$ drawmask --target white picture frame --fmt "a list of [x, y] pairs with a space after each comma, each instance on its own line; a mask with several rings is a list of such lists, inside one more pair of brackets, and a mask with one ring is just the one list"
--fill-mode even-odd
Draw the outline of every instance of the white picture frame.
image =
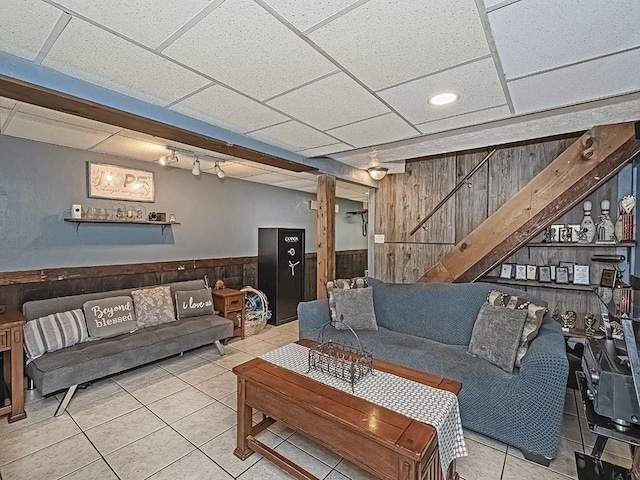
[[155, 187], [154, 172], [113, 165], [87, 162], [87, 182], [88, 196], [91, 198], [99, 198], [151, 203], [155, 201]]
[[500, 274], [500, 278], [505, 279], [511, 279], [513, 275], [513, 265], [511, 264], [502, 264]]
[[590, 267], [587, 265], [574, 265], [573, 270], [573, 284], [578, 285], [590, 285]]
[[527, 278], [527, 269], [526, 265], [516, 265], [515, 270], [515, 279], [518, 280], [526, 280]]
[[538, 267], [535, 265], [528, 265], [527, 264], [526, 269], [527, 280], [534, 281], [538, 280], [537, 279]]

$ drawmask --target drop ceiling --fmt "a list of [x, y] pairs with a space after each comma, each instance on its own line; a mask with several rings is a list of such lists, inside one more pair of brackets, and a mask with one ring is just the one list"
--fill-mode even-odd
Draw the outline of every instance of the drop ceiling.
[[[408, 158], [570, 132], [597, 124], [640, 119], [637, 94], [640, 90], [640, 3], [636, 0], [455, 0], [313, 0], [112, 0], [100, 3], [83, 0], [3, 0], [0, 18], [0, 51], [29, 62], [309, 157], [327, 156], [361, 169], [371, 165], [370, 149], [377, 147], [379, 162], [400, 162]], [[0, 99], [0, 133], [151, 161], [168, 143], [156, 138], [41, 112]], [[281, 172], [234, 158], [224, 165], [239, 177], [309, 189], [313, 176]], [[426, 104], [426, 98], [443, 90], [459, 93], [459, 102], [439, 107]]]

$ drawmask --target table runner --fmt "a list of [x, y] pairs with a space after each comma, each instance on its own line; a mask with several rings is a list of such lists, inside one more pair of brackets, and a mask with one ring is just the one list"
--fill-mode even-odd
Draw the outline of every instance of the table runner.
[[276, 349], [261, 356], [264, 360], [315, 380], [421, 422], [434, 426], [437, 432], [443, 478], [447, 478], [447, 473], [450, 463], [456, 458], [468, 455], [464, 439], [457, 396], [450, 392], [425, 385], [399, 376], [376, 370], [359, 381], [355, 387], [355, 393], [352, 392], [350, 383], [318, 370], [312, 370], [307, 373], [309, 348], [293, 343]]

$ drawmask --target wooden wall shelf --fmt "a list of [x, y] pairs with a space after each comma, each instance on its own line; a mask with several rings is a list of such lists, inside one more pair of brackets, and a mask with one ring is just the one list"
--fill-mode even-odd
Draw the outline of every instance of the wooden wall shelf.
[[636, 241], [625, 241], [615, 244], [604, 244], [588, 243], [566, 242], [533, 242], [525, 244], [528, 247], [549, 247], [582, 248], [586, 247], [597, 248], [630, 248], [636, 245]]
[[84, 223], [103, 224], [123, 224], [150, 225], [157, 225], [161, 226], [161, 232], [162, 236], [167, 226], [178, 225], [181, 223], [179, 222], [167, 222], [139, 220], [132, 221], [124, 220], [108, 219], [68, 218], [64, 218], [64, 221], [67, 222], [74, 223], [76, 227], [76, 232], [77, 234], [80, 224]]
[[572, 290], [593, 292], [596, 285], [586, 285], [566, 284], [551, 282], [543, 282], [528, 280], [505, 279], [498, 277], [491, 277], [487, 276], [481, 279], [483, 281], [491, 283], [518, 286], [522, 286], [546, 288], [557, 289]]

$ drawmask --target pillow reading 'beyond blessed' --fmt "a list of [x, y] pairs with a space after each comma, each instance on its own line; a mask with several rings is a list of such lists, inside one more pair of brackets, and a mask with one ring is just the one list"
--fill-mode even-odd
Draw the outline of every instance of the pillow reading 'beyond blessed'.
[[180, 319], [198, 316], [214, 314], [212, 294], [210, 289], [205, 289], [190, 291], [176, 291], [175, 293], [177, 317]]
[[132, 298], [128, 296], [118, 296], [95, 300], [88, 301], [83, 304], [84, 312], [90, 337], [95, 338], [107, 338], [127, 333], [134, 331], [138, 328]]

